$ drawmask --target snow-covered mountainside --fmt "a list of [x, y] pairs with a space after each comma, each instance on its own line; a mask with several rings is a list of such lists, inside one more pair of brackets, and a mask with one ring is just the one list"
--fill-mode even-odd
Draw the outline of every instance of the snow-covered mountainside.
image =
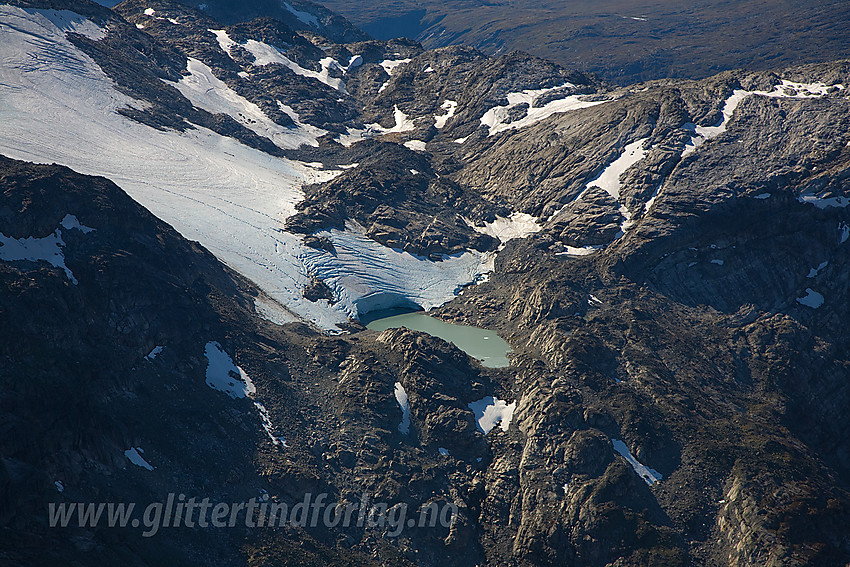
[[[19, 563], [131, 564], [484, 565], [846, 565], [850, 558], [850, 466], [848, 294], [850, 287], [850, 62], [841, 61], [769, 71], [730, 71], [708, 78], [610, 87], [590, 76], [520, 52], [491, 57], [463, 45], [429, 50], [410, 40], [373, 41], [339, 17], [306, 1], [254, 3], [241, 19], [229, 1], [197, 7], [168, 0], [126, 0], [111, 10], [84, 0], [15, 0], [0, 6], [0, 384], [0, 558]], [[170, 492], [225, 501], [297, 502], [320, 491], [349, 504], [367, 494], [391, 504], [457, 506], [454, 525], [389, 533], [386, 525], [294, 526], [278, 529], [169, 529], [147, 540], [128, 530], [46, 528], [47, 502], [160, 501]], [[367, 330], [358, 319], [385, 308], [423, 309], [445, 321], [490, 329], [511, 343], [510, 365], [489, 369], [444, 340], [411, 329]]]

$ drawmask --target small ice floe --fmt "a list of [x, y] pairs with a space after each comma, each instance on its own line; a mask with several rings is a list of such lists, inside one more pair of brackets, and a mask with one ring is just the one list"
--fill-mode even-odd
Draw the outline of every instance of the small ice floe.
[[145, 356], [145, 359], [151, 361], [155, 359], [162, 351], [164, 347], [162, 346], [157, 346], [151, 350], [149, 354]]
[[64, 492], [65, 488], [63, 483], [61, 481], [57, 480], [58, 481], [54, 481], [54, 485], [59, 493], [60, 493]]
[[440, 455], [447, 457], [450, 456], [450, 451], [444, 448], [440, 447], [438, 449]]
[[206, 373], [206, 382], [211, 388], [226, 393], [232, 398], [242, 398], [255, 393], [256, 389], [249, 376], [239, 367], [234, 364], [229, 356], [222, 348], [218, 342], [207, 342], [205, 349], [205, 355], [208, 361]]
[[815, 309], [819, 308], [824, 303], [824, 299], [823, 295], [815, 291], [810, 288], [806, 288], [806, 296], [802, 297], [796, 299], [796, 301], [802, 305]]
[[147, 462], [142, 456], [143, 450], [139, 447], [135, 448], [131, 448], [123, 452], [125, 456], [133, 464], [151, 471], [155, 468]]
[[615, 451], [628, 461], [638, 475], [650, 486], [653, 484], [662, 480], [662, 476], [659, 472], [640, 463], [631, 453], [627, 446], [623, 441], [615, 439], [611, 439]]
[[407, 394], [400, 382], [396, 382], [394, 386], [394, 393], [397, 402], [402, 411], [402, 419], [398, 427], [399, 432], [405, 435], [409, 433], [410, 425], [410, 408]]
[[807, 278], [816, 278], [820, 271], [827, 267], [828, 263], [828, 261], [824, 261], [814, 268], [811, 268], [809, 274], [808, 272]]
[[469, 403], [468, 406], [475, 416], [478, 428], [486, 435], [498, 424], [503, 431], [508, 431], [516, 405], [516, 401], [510, 404], [503, 400], [499, 400], [492, 396], [488, 396], [475, 402]]

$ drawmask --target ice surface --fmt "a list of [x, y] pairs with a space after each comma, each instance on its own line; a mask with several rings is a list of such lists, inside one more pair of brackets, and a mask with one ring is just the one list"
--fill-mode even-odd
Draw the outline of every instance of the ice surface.
[[106, 37], [106, 31], [83, 16], [68, 10], [40, 9], [25, 9], [29, 13], [40, 16], [48, 20], [57, 28], [63, 32], [80, 34], [90, 39], [97, 41]]
[[650, 486], [653, 484], [662, 480], [662, 476], [659, 472], [640, 463], [631, 453], [626, 444], [620, 440], [612, 439], [613, 449], [628, 461], [638, 475]]
[[95, 229], [82, 225], [79, 221], [75, 215], [68, 214], [60, 221], [60, 225], [64, 228], [68, 230], [75, 229], [79, 230], [85, 234], [87, 234], [95, 230]]
[[214, 341], [206, 343], [205, 350], [205, 355], [208, 361], [206, 372], [206, 384], [212, 388], [226, 393], [232, 398], [242, 398], [255, 393], [256, 389], [248, 375], [240, 368], [233, 363], [230, 357], [222, 348], [219, 343]]
[[802, 297], [796, 299], [797, 302], [805, 306], [815, 309], [819, 308], [824, 303], [824, 299], [823, 295], [815, 291], [810, 288], [806, 288], [806, 296]]
[[840, 231], [840, 243], [845, 243], [850, 237], [850, 225], [841, 221], [838, 226], [838, 230]]
[[344, 231], [334, 229], [316, 234], [330, 238], [336, 250], [335, 254], [311, 248], [305, 250], [303, 260], [309, 272], [322, 279], [334, 292], [337, 302], [333, 307], [352, 317], [370, 311], [414, 304], [427, 310], [442, 304], [454, 297], [461, 286], [475, 281], [488, 270], [487, 263], [491, 255], [473, 251], [446, 257], [438, 262], [383, 246], [365, 236], [363, 227], [349, 220]]
[[407, 394], [400, 382], [396, 382], [394, 386], [394, 392], [396, 400], [402, 411], [402, 419], [398, 427], [399, 432], [405, 435], [409, 433], [410, 425], [410, 408]]
[[123, 452], [125, 457], [133, 464], [146, 469], [150, 471], [154, 471], [154, 467], [147, 462], [142, 456], [143, 450], [140, 448], [131, 448]]
[[443, 456], [450, 456], [450, 452], [447, 449], [440, 447], [438, 449], [439, 454]]
[[292, 314], [274, 300], [260, 296], [254, 299], [255, 310], [260, 317], [273, 323], [281, 325], [298, 321], [298, 317]]
[[[336, 60], [330, 57], [320, 59], [322, 70], [318, 72], [302, 67], [290, 59], [277, 48], [271, 45], [251, 39], [240, 45], [249, 51], [255, 58], [254, 65], [261, 66], [272, 64], [279, 64], [286, 67], [298, 75], [314, 79], [344, 93], [345, 87], [343, 79], [330, 76], [330, 70], [346, 71]], [[225, 30], [210, 30], [215, 35], [220, 47], [231, 57], [230, 49], [237, 44], [229, 36]]]
[[[756, 95], [774, 98], [815, 98], [824, 96], [832, 87], [821, 83], [806, 84], [783, 80], [780, 84], [775, 86], [772, 91], [748, 91], [741, 89], [734, 90], [732, 94], [724, 103], [722, 110], [722, 118], [716, 125], [707, 127], [695, 125], [689, 122], [682, 127], [694, 132], [694, 136], [683, 152], [682, 157], [688, 155], [694, 151], [704, 142], [717, 136], [726, 131], [728, 123], [737, 108], [742, 101], [750, 96]], [[844, 85], [835, 85], [834, 89], [844, 90]]]
[[516, 401], [508, 405], [506, 401], [497, 399], [491, 395], [478, 401], [467, 404], [469, 408], [474, 413], [478, 428], [485, 434], [487, 434], [498, 424], [503, 431], [508, 431], [516, 405]]

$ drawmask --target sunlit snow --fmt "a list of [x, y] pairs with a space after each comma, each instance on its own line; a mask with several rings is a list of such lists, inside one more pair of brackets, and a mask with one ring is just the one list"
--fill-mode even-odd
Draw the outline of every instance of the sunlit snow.
[[396, 382], [394, 386], [394, 394], [397, 402], [402, 411], [402, 419], [398, 427], [399, 432], [405, 435], [409, 433], [410, 423], [410, 408], [407, 394], [400, 382]]
[[516, 405], [516, 401], [508, 405], [506, 401], [497, 399], [491, 395], [475, 402], [469, 403], [468, 406], [475, 416], [478, 428], [486, 435], [498, 424], [502, 431], [508, 431]]
[[[509, 130], [523, 128], [531, 125], [557, 113], [562, 113], [598, 105], [609, 101], [605, 100], [599, 101], [586, 100], [585, 95], [571, 95], [551, 101], [540, 107], [533, 107], [533, 101], [539, 96], [558, 88], [573, 87], [569, 82], [561, 86], [548, 89], [525, 90], [506, 94], [509, 104], [488, 109], [480, 119], [481, 124], [488, 127], [490, 136]], [[526, 116], [513, 122], [508, 122], [511, 109], [523, 103], [529, 104]]]
[[244, 371], [233, 363], [230, 357], [222, 348], [218, 342], [207, 342], [205, 349], [205, 355], [207, 359], [206, 380], [207, 385], [216, 390], [226, 393], [232, 398], [243, 398], [256, 392], [254, 384]]
[[638, 475], [650, 486], [653, 484], [662, 480], [662, 475], [657, 471], [642, 464], [633, 456], [625, 443], [620, 440], [615, 439], [611, 439], [615, 451], [628, 461]]

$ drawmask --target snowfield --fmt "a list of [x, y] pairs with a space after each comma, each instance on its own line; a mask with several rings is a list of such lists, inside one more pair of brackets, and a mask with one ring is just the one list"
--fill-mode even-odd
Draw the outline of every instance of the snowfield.
[[[81, 16], [64, 14], [61, 27], [40, 12], [0, 5], [0, 148], [0, 152], [14, 159], [64, 165], [84, 174], [108, 177], [136, 200], [187, 238], [201, 243], [222, 261], [257, 284], [269, 298], [298, 317], [331, 332], [370, 305], [407, 301], [428, 309], [451, 299], [459, 287], [475, 280], [486, 268], [486, 258], [474, 252], [438, 263], [394, 251], [363, 237], [360, 231], [332, 231], [332, 238], [342, 253], [338, 259], [302, 245], [301, 237], [283, 231], [284, 223], [303, 198], [302, 185], [330, 180], [340, 171], [321, 170], [308, 164], [274, 157], [203, 128], [180, 132], [155, 130], [119, 115], [117, 109], [128, 106], [144, 108], [147, 104], [120, 94], [95, 62], [65, 39], [65, 31], [84, 30], [94, 38], [105, 32]], [[239, 114], [254, 111], [200, 65], [189, 64], [191, 74], [180, 87], [196, 105], [207, 105], [240, 119]], [[331, 307], [325, 302], [313, 303], [303, 298], [302, 291], [314, 274], [326, 278], [342, 299]], [[265, 131], [281, 145], [296, 145], [305, 138], [304, 130], [284, 128], [258, 120], [255, 131]], [[413, 124], [397, 109], [395, 132], [411, 128]], [[288, 319], [279, 312], [273, 318], [279, 322]], [[266, 301], [262, 310], [267, 314], [273, 312]], [[285, 141], [287, 135], [294, 136], [291, 144]]]

